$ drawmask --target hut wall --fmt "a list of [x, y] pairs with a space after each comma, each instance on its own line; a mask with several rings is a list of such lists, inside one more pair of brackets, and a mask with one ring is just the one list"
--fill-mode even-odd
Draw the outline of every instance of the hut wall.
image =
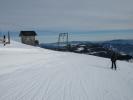
[[35, 45], [35, 36], [22, 36], [21, 39], [22, 43], [30, 45]]

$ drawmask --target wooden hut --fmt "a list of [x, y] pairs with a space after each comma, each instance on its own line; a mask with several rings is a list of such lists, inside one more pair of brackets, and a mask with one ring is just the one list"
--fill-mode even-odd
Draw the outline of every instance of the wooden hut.
[[35, 36], [37, 36], [36, 32], [34, 31], [21, 31], [19, 35], [21, 38], [21, 42], [25, 44], [32, 45], [34, 46], [38, 44], [36, 44], [37, 39], [36, 41]]

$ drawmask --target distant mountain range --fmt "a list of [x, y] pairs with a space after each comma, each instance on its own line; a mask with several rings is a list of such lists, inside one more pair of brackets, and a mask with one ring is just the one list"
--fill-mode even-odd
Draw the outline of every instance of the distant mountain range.
[[132, 56], [133, 58], [133, 40], [112, 40], [108, 41], [101, 41], [97, 42], [83, 41], [70, 41], [68, 44], [70, 45], [66, 46], [65, 43], [60, 43], [60, 45], [57, 44], [59, 43], [52, 43], [44, 44], [40, 44], [40, 47], [54, 50], [67, 51], [79, 53], [82, 53], [92, 55], [103, 57], [109, 58], [111, 54], [111, 52], [115, 52], [114, 51], [120, 54], [121, 55], [125, 55]]
[[104, 41], [104, 43], [119, 44], [129, 44], [133, 45], [133, 39], [131, 40], [130, 38], [129, 40], [119, 39], [120, 40], [116, 40]]
[[112, 40], [110, 41], [105, 41], [100, 44], [103, 46], [103, 47], [115, 49], [116, 51], [120, 52], [131, 55], [133, 56], [133, 40]]

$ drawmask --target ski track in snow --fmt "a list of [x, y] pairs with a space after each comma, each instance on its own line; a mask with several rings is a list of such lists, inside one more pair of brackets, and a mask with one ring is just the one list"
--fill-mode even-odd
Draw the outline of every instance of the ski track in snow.
[[[92, 56], [79, 54], [69, 53], [65, 53], [47, 50], [38, 49], [38, 51], [34, 52], [24, 51], [26, 52], [18, 51], [19, 52], [13, 51], [4, 51], [0, 52], [1, 56], [0, 59], [1, 61], [3, 57], [10, 57], [5, 61], [10, 64], [3, 64], [0, 68], [1, 68], [0, 75], [0, 100], [133, 100], [133, 94], [132, 96], [133, 90], [133, 64], [121, 61], [117, 61], [118, 70], [116, 71], [110, 69], [110, 60], [108, 59]], [[17, 59], [22, 58], [20, 59], [24, 61], [15, 61], [17, 56], [20, 56]]]

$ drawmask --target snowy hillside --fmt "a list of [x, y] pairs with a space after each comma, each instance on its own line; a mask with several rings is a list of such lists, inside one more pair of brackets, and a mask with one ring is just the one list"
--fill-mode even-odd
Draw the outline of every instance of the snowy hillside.
[[63, 52], [52, 51], [44, 49], [38, 47], [34, 47], [11, 41], [11, 44], [4, 47], [1, 43], [0, 46], [0, 100], [133, 100], [133, 63], [123, 62], [125, 61], [117, 61], [118, 70], [115, 71], [110, 69], [111, 64], [110, 59], [102, 58], [88, 55], [71, 53]]

